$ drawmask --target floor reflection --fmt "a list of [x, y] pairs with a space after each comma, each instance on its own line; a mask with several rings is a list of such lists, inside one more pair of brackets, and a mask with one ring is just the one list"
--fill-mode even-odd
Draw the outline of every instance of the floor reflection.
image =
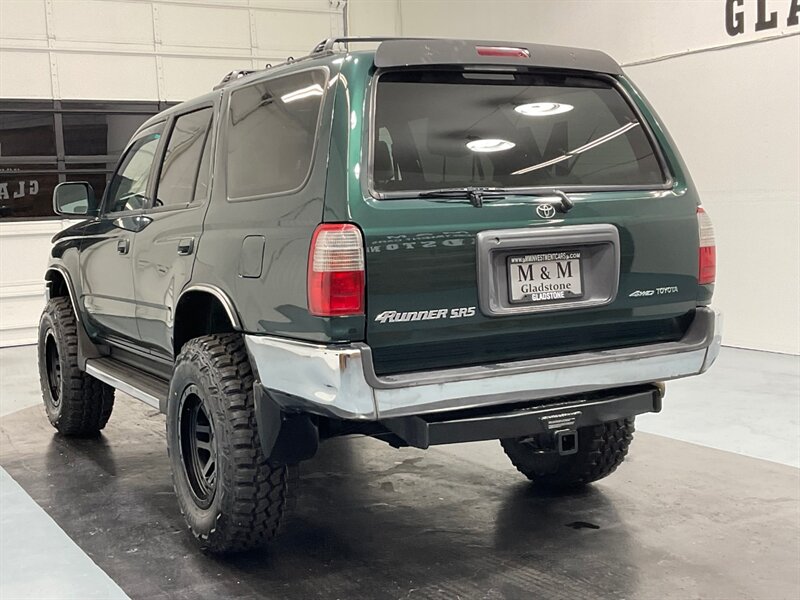
[[[324, 442], [316, 458], [303, 465], [296, 508], [278, 541], [260, 551], [220, 558], [200, 553], [185, 526], [173, 494], [162, 417], [133, 402], [119, 402], [108, 428], [96, 438], [70, 439], [53, 432], [39, 407], [23, 410], [0, 421], [3, 466], [56, 521], [132, 598], [521, 598], [633, 598], [705, 596], [752, 597], [751, 577], [728, 582], [729, 575], [748, 572], [773, 573], [772, 582], [792, 581], [781, 558], [793, 533], [775, 524], [770, 531], [771, 546], [753, 547], [752, 542], [773, 518], [784, 522], [792, 497], [782, 466], [762, 478], [752, 470], [752, 485], [732, 478], [729, 487], [723, 473], [741, 473], [738, 458], [689, 446], [658, 446], [658, 438], [650, 438], [651, 445], [635, 449], [637, 458], [605, 482], [571, 494], [541, 494], [506, 462], [478, 461], [469, 452], [500, 452], [498, 445], [466, 447], [462, 459], [441, 451], [397, 450], [364, 437]], [[721, 509], [699, 501], [701, 492], [716, 499], [735, 497], [740, 500]], [[739, 545], [724, 542], [726, 518], [735, 523]], [[750, 515], [767, 500], [773, 511], [752, 523]], [[714, 464], [715, 479], [697, 470]]]

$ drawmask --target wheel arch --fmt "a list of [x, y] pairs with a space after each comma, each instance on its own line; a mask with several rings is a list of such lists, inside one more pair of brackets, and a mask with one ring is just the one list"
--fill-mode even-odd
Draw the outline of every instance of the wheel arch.
[[54, 298], [65, 297], [69, 299], [77, 324], [78, 346], [78, 366], [83, 372], [86, 368], [86, 360], [92, 358], [98, 358], [108, 354], [108, 348], [101, 344], [94, 344], [87, 331], [88, 320], [84, 320], [74, 283], [67, 268], [60, 265], [50, 265], [45, 272], [46, 296], [48, 301]]
[[[230, 333], [242, 330], [242, 324], [235, 306], [229, 296], [222, 290], [215, 286], [199, 284], [187, 287], [181, 294], [176, 304], [173, 328], [173, 353], [176, 358], [185, 343], [194, 338], [205, 335], [224, 333]], [[204, 315], [202, 319], [195, 318], [198, 315]]]
[[68, 297], [72, 305], [77, 321], [82, 322], [82, 317], [79, 305], [77, 301], [77, 297], [72, 279], [67, 269], [61, 266], [55, 265], [50, 267], [46, 270], [45, 277], [47, 299], [59, 297]]

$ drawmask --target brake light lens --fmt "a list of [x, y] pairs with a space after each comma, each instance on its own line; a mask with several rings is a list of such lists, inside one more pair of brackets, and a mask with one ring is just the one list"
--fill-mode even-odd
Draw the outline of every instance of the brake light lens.
[[524, 48], [506, 47], [475, 46], [478, 56], [506, 57], [519, 58], [529, 58], [530, 54], [528, 50]]
[[365, 303], [364, 297], [365, 277], [364, 246], [361, 231], [352, 224], [321, 224], [316, 229], [312, 238], [309, 254], [307, 282], [308, 304], [311, 314], [324, 317], [357, 315], [364, 315]]
[[702, 206], [697, 208], [697, 215], [699, 234], [699, 257], [698, 284], [711, 284], [715, 282], [716, 272], [716, 246], [714, 228], [710, 217]]

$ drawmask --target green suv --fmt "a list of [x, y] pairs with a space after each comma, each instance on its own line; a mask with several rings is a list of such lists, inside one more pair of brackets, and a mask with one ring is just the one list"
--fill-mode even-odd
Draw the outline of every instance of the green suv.
[[40, 323], [39, 358], [43, 396], [50, 422], [65, 435], [96, 434], [110, 418], [116, 388], [164, 412], [175, 492], [190, 529], [205, 548], [220, 552], [253, 548], [275, 536], [298, 465], [315, 454], [321, 441], [342, 435], [365, 434], [403, 448], [498, 438], [513, 464], [537, 486], [570, 488], [608, 476], [625, 459], [637, 414], [660, 411], [665, 380], [701, 374], [714, 362], [720, 346], [720, 320], [710, 305], [716, 272], [713, 228], [674, 144], [644, 98], [609, 56], [596, 51], [531, 44], [434, 39], [375, 39], [377, 50], [350, 51], [354, 38], [324, 41], [307, 57], [253, 72], [233, 72], [208, 95], [174, 106], [145, 123], [129, 143], [101, 200], [85, 182], [62, 183], [53, 194], [56, 213], [84, 219], [55, 236], [46, 275], [49, 299]]

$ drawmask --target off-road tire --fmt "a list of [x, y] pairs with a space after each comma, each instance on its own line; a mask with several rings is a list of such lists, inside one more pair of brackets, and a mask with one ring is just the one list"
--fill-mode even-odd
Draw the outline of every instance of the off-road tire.
[[[44, 404], [49, 421], [62, 434], [72, 436], [96, 435], [108, 423], [114, 404], [114, 388], [81, 371], [78, 366], [78, 323], [72, 306], [68, 297], [56, 297], [47, 302], [39, 323], [38, 356], [40, 382]], [[50, 366], [56, 367], [57, 374], [53, 376]]]
[[[190, 530], [203, 548], [215, 553], [239, 552], [262, 546], [276, 536], [287, 505], [290, 482], [289, 468], [285, 466], [271, 466], [261, 448], [256, 422], [253, 389], [254, 378], [242, 337], [238, 334], [218, 334], [193, 339], [185, 344], [177, 359], [170, 388], [167, 415], [167, 439], [175, 493], [182, 513]], [[192, 480], [191, 460], [187, 460], [185, 425], [180, 424], [186, 419], [186, 402], [188, 398], [201, 403], [209, 418], [215, 451], [215, 480], [212, 491], [202, 498], [197, 495], [196, 472]]]
[[600, 425], [578, 429], [578, 451], [571, 455], [560, 455], [556, 452], [540, 446], [535, 438], [510, 438], [500, 440], [504, 450], [514, 466], [537, 486], [543, 489], [560, 489], [580, 487], [608, 476], [623, 462], [633, 438], [634, 430], [634, 417], [604, 423]]

